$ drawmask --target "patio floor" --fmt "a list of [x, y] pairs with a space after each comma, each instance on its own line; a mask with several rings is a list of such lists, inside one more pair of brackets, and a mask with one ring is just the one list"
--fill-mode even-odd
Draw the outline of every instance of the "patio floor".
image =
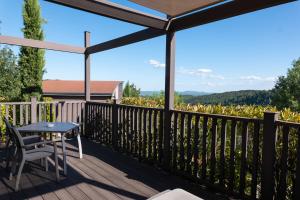
[[[225, 198], [189, 182], [183, 179], [157, 169], [151, 166], [141, 163], [134, 159], [96, 143], [91, 142], [83, 139], [83, 159], [78, 158], [76, 142], [72, 141], [68, 142], [68, 177], [61, 176], [61, 180], [58, 184], [55, 181], [54, 169], [52, 164], [50, 164], [49, 173], [45, 172], [40, 166], [35, 163], [30, 163], [26, 165], [22, 176], [20, 186], [21, 190], [14, 193], [12, 189], [16, 180], [8, 181], [7, 177], [7, 173], [3, 166], [0, 167], [0, 200], [11, 199], [23, 199], [56, 200], [60, 199], [64, 200], [75, 199], [91, 199], [93, 200], [106, 199], [112, 200], [117, 199], [146, 199], [158, 193], [167, 189], [182, 188], [204, 199], [225, 199]], [[60, 159], [60, 164], [62, 167], [62, 162]]]

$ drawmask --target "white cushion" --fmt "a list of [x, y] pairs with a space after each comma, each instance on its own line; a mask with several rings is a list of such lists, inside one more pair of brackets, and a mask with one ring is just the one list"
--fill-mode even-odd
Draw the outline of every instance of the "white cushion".
[[154, 196], [147, 200], [204, 200], [182, 189], [175, 189], [170, 191], [169, 190], [165, 191], [164, 191]]

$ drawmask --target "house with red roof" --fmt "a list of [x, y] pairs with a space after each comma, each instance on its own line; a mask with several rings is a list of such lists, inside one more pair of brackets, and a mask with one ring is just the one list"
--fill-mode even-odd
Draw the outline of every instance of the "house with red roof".
[[[52, 98], [59, 101], [68, 100], [85, 100], [84, 87], [84, 81], [80, 80], [44, 80], [42, 84], [43, 96]], [[119, 100], [122, 98], [123, 86], [123, 81], [91, 81], [91, 101], [103, 101], [113, 99]]]

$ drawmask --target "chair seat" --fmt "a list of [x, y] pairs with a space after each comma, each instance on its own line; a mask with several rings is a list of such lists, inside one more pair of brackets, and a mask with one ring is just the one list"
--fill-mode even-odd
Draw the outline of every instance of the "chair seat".
[[36, 160], [50, 156], [54, 153], [54, 148], [52, 146], [46, 145], [45, 147], [37, 148], [31, 150], [27, 150], [25, 154], [25, 160], [29, 161], [33, 161]]

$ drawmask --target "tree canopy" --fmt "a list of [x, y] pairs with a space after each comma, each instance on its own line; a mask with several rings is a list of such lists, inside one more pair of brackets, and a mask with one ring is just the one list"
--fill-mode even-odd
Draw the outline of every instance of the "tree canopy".
[[272, 91], [273, 95], [272, 96], [272, 104], [276, 106], [277, 108], [281, 109], [286, 108], [290, 108], [295, 111], [300, 111], [300, 57], [299, 59], [294, 61], [291, 68], [288, 71], [286, 76], [280, 76], [277, 81], [273, 90]]
[[133, 83], [131, 85], [129, 81], [127, 81], [124, 88], [123, 93], [123, 97], [139, 97], [140, 95], [140, 89], [136, 87]]
[[9, 101], [18, 100], [20, 95], [21, 89], [20, 77], [19, 68], [17, 64], [17, 57], [16, 57], [11, 49], [7, 47], [5, 47], [0, 49], [0, 75], [1, 73], [0, 80], [0, 101]]
[[[23, 100], [29, 100], [31, 96], [35, 96], [40, 98], [42, 91], [42, 80], [44, 72], [44, 67], [45, 63], [44, 56], [45, 53], [44, 50], [35, 48], [27, 47], [20, 47], [19, 64], [21, 73], [22, 91], [22, 96]], [[22, 30], [25, 38], [28, 38], [38, 40], [44, 40], [44, 34], [42, 28], [42, 24], [45, 22], [41, 16], [40, 6], [38, 0], [24, 0], [23, 13], [24, 28]]]

